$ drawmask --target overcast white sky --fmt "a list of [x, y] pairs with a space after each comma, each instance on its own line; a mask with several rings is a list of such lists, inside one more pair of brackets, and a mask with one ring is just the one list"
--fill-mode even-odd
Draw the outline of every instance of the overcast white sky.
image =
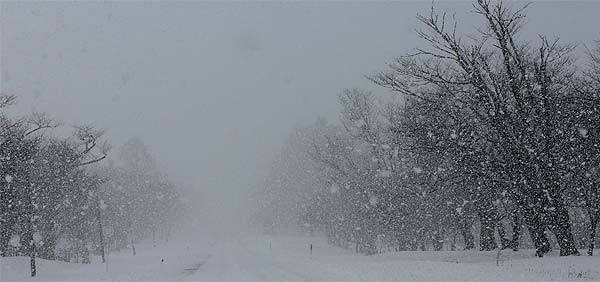
[[[254, 2], [250, 3], [188, 2], [2, 2], [0, 10], [0, 51], [1, 91], [19, 95], [18, 112], [27, 113], [33, 110], [45, 111], [66, 123], [89, 122], [109, 130], [109, 138], [115, 146], [135, 135], [144, 140], [169, 174], [183, 183], [203, 190], [220, 191], [226, 196], [252, 184], [257, 171], [279, 147], [282, 139], [296, 122], [309, 123], [319, 115], [336, 117], [336, 96], [342, 88], [359, 87], [375, 89], [363, 76], [383, 68], [386, 62], [420, 44], [413, 32], [418, 26], [415, 14], [427, 13], [432, 1], [408, 2]], [[539, 34], [560, 35], [563, 40], [588, 44], [600, 37], [600, 1], [576, 2], [548, 2], [534, 2], [529, 9], [529, 24], [523, 36]], [[435, 4], [440, 9], [455, 12], [464, 31], [473, 32], [478, 19], [470, 14], [471, 2], [445, 2]]]

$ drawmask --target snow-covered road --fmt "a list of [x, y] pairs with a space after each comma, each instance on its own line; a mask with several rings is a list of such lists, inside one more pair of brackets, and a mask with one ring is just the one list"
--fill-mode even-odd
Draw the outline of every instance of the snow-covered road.
[[[128, 249], [109, 255], [109, 271], [98, 261], [85, 265], [42, 260], [38, 260], [38, 278], [28, 277], [28, 258], [0, 258], [0, 281], [36, 280], [41, 281], [235, 281], [293, 281], [350, 280], [354, 281], [393, 280], [572, 280], [600, 280], [600, 256], [590, 257], [563, 257], [551, 256], [540, 258], [534, 257], [531, 249], [515, 252], [509, 250], [498, 252], [461, 251], [421, 252], [408, 252], [390, 253], [372, 256], [363, 256], [328, 245], [323, 238], [308, 236], [255, 236], [245, 235], [209, 236], [196, 235], [167, 243], [160, 243], [155, 248], [150, 241], [137, 246], [138, 254], [134, 257]], [[312, 243], [314, 253], [309, 252]]]
[[305, 281], [316, 280], [308, 274], [287, 267], [279, 263], [272, 257], [261, 254], [255, 252], [246, 244], [241, 240], [233, 239], [217, 243], [207, 261], [203, 262], [201, 267], [191, 275], [185, 278], [185, 280], [234, 281], [246, 280], [261, 281], [271, 281], [294, 280]]

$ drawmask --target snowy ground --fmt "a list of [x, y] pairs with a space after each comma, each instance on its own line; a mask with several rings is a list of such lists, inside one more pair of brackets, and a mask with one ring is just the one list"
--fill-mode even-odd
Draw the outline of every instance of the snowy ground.
[[75, 264], [37, 259], [37, 271], [38, 275], [34, 280], [29, 275], [29, 257], [7, 258], [0, 258], [0, 281], [20, 281], [27, 280], [50, 281], [88, 281], [92, 280], [113, 281], [161, 281], [182, 280], [190, 271], [186, 269], [194, 268], [194, 264], [204, 260], [204, 256], [209, 252], [202, 249], [190, 248], [182, 244], [174, 244], [158, 245], [155, 249], [149, 241], [136, 246], [137, 256], [132, 256], [131, 250], [124, 250], [120, 252], [108, 254], [108, 272], [105, 265], [101, 263], [99, 257], [94, 258], [93, 264]]
[[[186, 278], [190, 280], [269, 280], [273, 281], [290, 280], [312, 281], [317, 280], [433, 280], [559, 280], [600, 280], [600, 257], [559, 257], [555, 254], [541, 259], [533, 256], [533, 250], [515, 252], [508, 250], [501, 252], [498, 260], [498, 252], [459, 251], [453, 252], [403, 252], [369, 256], [364, 256], [330, 246], [323, 239], [315, 237], [283, 237], [262, 237], [228, 240], [218, 244], [210, 260], [206, 262], [201, 270]], [[313, 243], [313, 254], [311, 257], [309, 247]]]
[[[2, 258], [0, 280], [4, 281], [25, 280], [49, 281], [98, 280], [140, 281], [145, 280], [161, 281], [238, 280], [274, 281], [353, 280], [563, 280], [600, 280], [600, 256], [590, 257], [559, 257], [555, 254], [540, 259], [533, 256], [533, 250], [516, 251], [502, 251], [497, 263], [498, 252], [459, 251], [453, 252], [405, 252], [368, 256], [357, 255], [351, 252], [330, 246], [320, 237], [292, 236], [198, 236], [155, 246], [147, 242], [138, 246], [138, 254], [134, 258], [128, 250], [110, 255], [108, 273], [103, 264], [96, 262], [90, 265], [62, 263], [42, 260], [38, 261], [38, 277], [31, 279], [28, 275], [28, 258]], [[313, 255], [308, 249], [313, 243]]]

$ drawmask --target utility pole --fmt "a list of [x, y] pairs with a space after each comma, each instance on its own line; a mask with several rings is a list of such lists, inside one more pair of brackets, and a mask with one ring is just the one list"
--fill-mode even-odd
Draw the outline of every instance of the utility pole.
[[31, 273], [31, 277], [35, 277], [36, 275], [36, 249], [35, 244], [33, 244], [30, 256], [30, 263]]
[[95, 202], [96, 200], [97, 214], [97, 220], [99, 225], [100, 235], [100, 243], [101, 251], [102, 263], [106, 262], [105, 254], [104, 233], [104, 229], [102, 223], [101, 207], [98, 192], [96, 192], [96, 197]]
[[[105, 237], [106, 236], [108, 238], [112, 236], [114, 232], [114, 228], [113, 230], [112, 226], [107, 226], [102, 230], [102, 234], [103, 232]], [[106, 272], [108, 272], [108, 257], [109, 251], [107, 248], [106, 253]]]

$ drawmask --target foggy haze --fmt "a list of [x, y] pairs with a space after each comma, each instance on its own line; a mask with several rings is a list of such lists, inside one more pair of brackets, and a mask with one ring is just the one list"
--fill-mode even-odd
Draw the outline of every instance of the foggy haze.
[[[107, 157], [116, 160], [117, 148], [132, 137], [139, 137], [147, 146], [162, 171], [185, 191], [194, 191], [186, 201], [194, 203], [199, 218], [223, 225], [246, 224], [247, 207], [256, 205], [252, 189], [264, 181], [295, 125], [308, 125], [323, 117], [335, 124], [340, 117], [338, 96], [344, 89], [359, 88], [371, 91], [378, 97], [402, 97], [374, 83], [365, 77], [378, 73], [396, 58], [426, 44], [415, 31], [423, 27], [415, 15], [429, 15], [432, 1], [352, 1], [300, 2], [292, 1], [232, 2], [192, 1], [32, 2], [2, 1], [0, 5], [0, 93], [17, 95], [17, 104], [5, 111], [14, 115], [26, 115], [34, 111], [45, 112], [68, 126], [86, 122], [107, 130], [105, 137], [113, 146]], [[578, 44], [574, 53], [581, 54], [600, 37], [600, 1], [535, 1], [527, 10], [526, 25], [518, 37], [536, 43], [539, 34], [560, 37], [561, 42]], [[456, 17], [461, 35], [473, 35], [483, 22], [482, 17], [473, 13], [473, 1], [434, 1], [435, 9]], [[527, 2], [504, 1], [514, 7]]]
[[[56, 2], [3, 2], [1, 12], [1, 50], [2, 92], [16, 94], [19, 98], [18, 109], [23, 112], [44, 111], [67, 123], [73, 123], [82, 118], [101, 128], [106, 128], [112, 144], [119, 144], [131, 136], [139, 136], [145, 141], [166, 171], [178, 181], [195, 189], [225, 191], [229, 195], [254, 183], [266, 164], [280, 147], [282, 139], [296, 123], [312, 122], [316, 116], [336, 117], [336, 96], [343, 88], [362, 87], [385, 93], [364, 78], [391, 60], [416, 46], [417, 13], [428, 13], [431, 1], [334, 3], [264, 2], [249, 3], [229, 2], [114, 2], [106, 3]], [[527, 34], [556, 34], [566, 42], [592, 43], [593, 39], [582, 37], [594, 32], [600, 21], [595, 14], [599, 4], [590, 1], [573, 3], [559, 2], [536, 2], [528, 17]], [[438, 8], [456, 12], [458, 18], [479, 20], [470, 13], [472, 3], [445, 1], [435, 4]], [[462, 19], [461, 26], [473, 26]]]

